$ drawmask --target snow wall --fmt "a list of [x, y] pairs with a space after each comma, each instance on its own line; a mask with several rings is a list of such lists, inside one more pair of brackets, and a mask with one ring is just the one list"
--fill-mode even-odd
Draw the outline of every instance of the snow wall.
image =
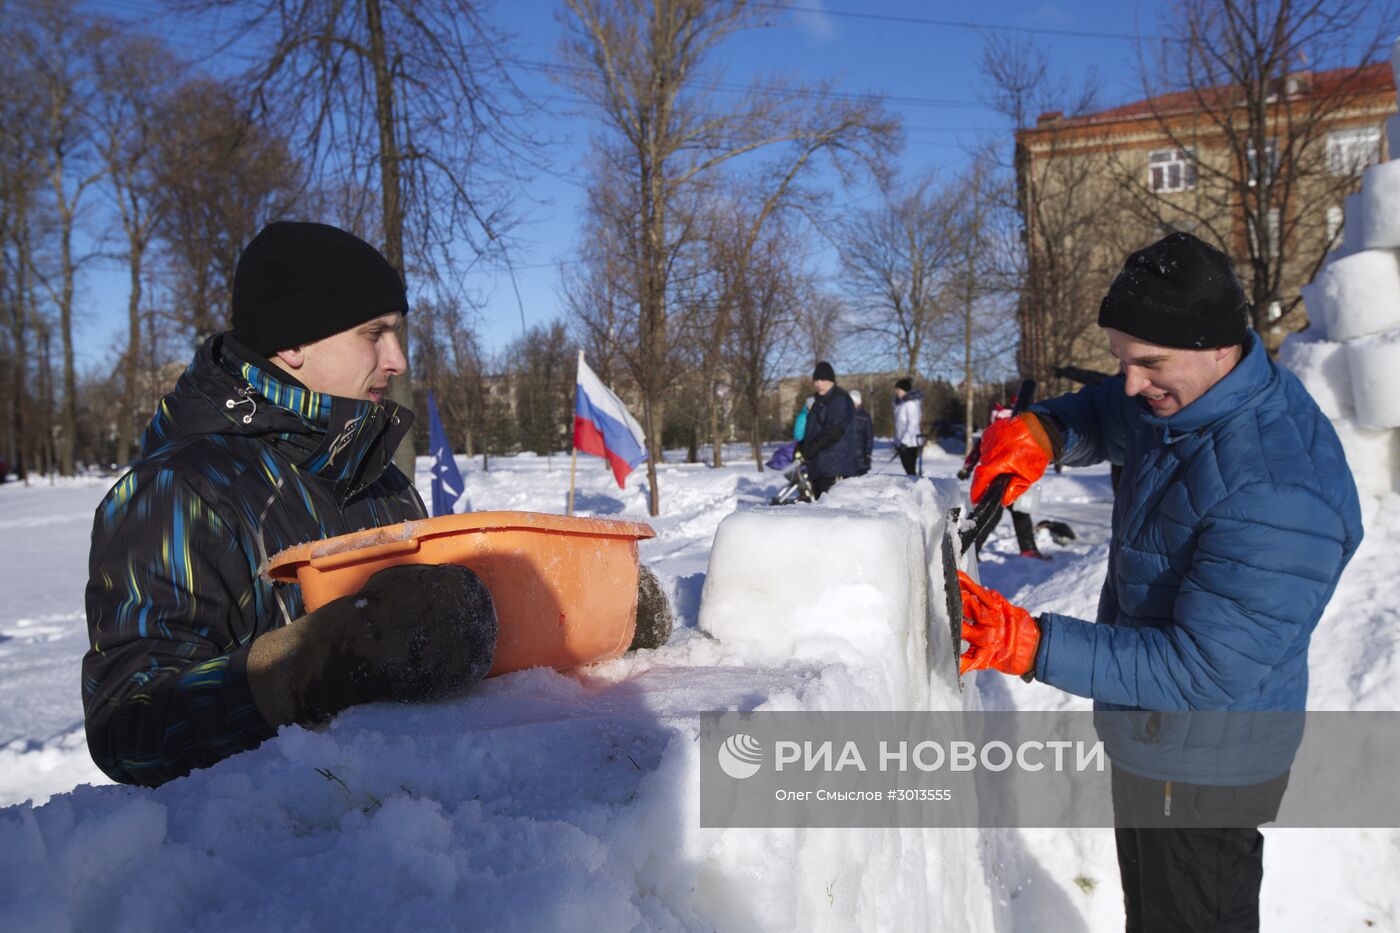
[[[1335, 426], [1360, 492], [1374, 497], [1400, 491], [1400, 158], [1400, 117], [1392, 117], [1387, 124], [1390, 161], [1371, 166], [1364, 171], [1361, 191], [1345, 199], [1342, 240], [1312, 282], [1301, 289], [1311, 325], [1305, 331], [1289, 336], [1280, 350], [1280, 361], [1297, 374]], [[1392, 64], [1400, 87], [1400, 43], [1392, 48]]]
[[817, 505], [737, 511], [720, 523], [695, 628], [682, 629], [666, 647], [562, 675], [538, 669], [492, 679], [458, 700], [414, 706], [375, 704], [349, 710], [321, 729], [288, 728], [262, 747], [156, 789], [82, 786], [37, 808], [25, 804], [0, 811], [0, 928], [32, 930], [111, 929], [393, 929], [878, 930], [921, 929], [992, 930], [1005, 903], [987, 866], [994, 841], [974, 829], [700, 829], [698, 712], [712, 710], [864, 710], [964, 708], [977, 694], [958, 692], [944, 606], [939, 551], [946, 507], [961, 498], [956, 482], [869, 477], [843, 482]]

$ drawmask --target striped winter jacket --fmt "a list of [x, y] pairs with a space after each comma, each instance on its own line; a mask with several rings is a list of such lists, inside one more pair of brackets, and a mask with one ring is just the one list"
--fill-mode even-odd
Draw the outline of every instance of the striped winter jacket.
[[[1238, 715], [1302, 711], [1307, 701], [1309, 639], [1363, 533], [1357, 492], [1335, 431], [1295, 376], [1272, 361], [1253, 331], [1238, 365], [1202, 396], [1172, 416], [1153, 416], [1139, 399], [1126, 397], [1122, 375], [1031, 407], [1034, 413], [1053, 416], [1064, 431], [1063, 462], [1074, 467], [1109, 460], [1124, 466], [1112, 516], [1112, 542], [1096, 623], [1053, 613], [1042, 614], [1035, 676], [1053, 686], [1094, 699], [1100, 734], [1114, 763], [1147, 778], [1239, 786], [1271, 779], [1289, 768], [1302, 728], [1301, 717]], [[1170, 715], [1207, 710], [1217, 715]]]
[[396, 405], [322, 395], [299, 387], [235, 354], [222, 334], [205, 342], [171, 394], [162, 400], [142, 439], [140, 459], [106, 496], [95, 514], [86, 600], [90, 645], [81, 670], [88, 746], [97, 765], [116, 781], [156, 785], [255, 746], [275, 732], [257, 712], [247, 683], [246, 662], [251, 641], [303, 613], [296, 587], [273, 587], [258, 576], [261, 562], [287, 546], [426, 516], [412, 483], [392, 463], [392, 453], [413, 422], [412, 413]]

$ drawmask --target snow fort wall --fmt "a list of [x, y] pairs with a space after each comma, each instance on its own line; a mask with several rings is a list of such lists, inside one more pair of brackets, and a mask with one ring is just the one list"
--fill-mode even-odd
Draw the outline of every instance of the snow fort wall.
[[1400, 432], [1395, 429], [1375, 429], [1364, 427], [1351, 420], [1337, 420], [1332, 423], [1341, 442], [1358, 491], [1362, 495], [1380, 497], [1392, 492], [1400, 492]]
[[[155, 789], [82, 786], [43, 805], [0, 811], [0, 929], [287, 929], [960, 930], [991, 933], [1000, 911], [983, 857], [985, 835], [974, 829], [733, 829], [700, 827], [700, 710], [889, 710], [915, 701], [961, 703], [955, 690], [928, 678], [929, 663], [951, 668], [951, 647], [927, 660], [920, 651], [931, 614], [927, 571], [937, 565], [942, 510], [957, 500], [956, 489], [892, 479], [844, 481], [819, 505], [796, 507], [777, 519], [780, 541], [755, 541], [769, 526], [734, 518], [729, 556], [757, 562], [779, 546], [825, 559], [819, 566], [768, 563], [792, 578], [771, 583], [785, 595], [752, 592], [750, 609], [715, 584], [717, 605], [700, 609], [718, 638], [682, 628], [667, 646], [564, 674], [540, 667], [490, 679], [460, 698], [415, 705], [384, 703], [353, 707], [318, 729], [291, 727], [260, 747]], [[763, 582], [721, 554], [715, 570], [756, 591]], [[786, 597], [801, 601], [805, 613], [781, 606]], [[793, 634], [777, 623], [810, 627]]]
[[1322, 309], [1325, 316], [1325, 331], [1329, 340], [1342, 341], [1383, 332], [1400, 326], [1400, 261], [1395, 250], [1378, 249], [1364, 251], [1332, 260], [1319, 272], [1314, 284], [1322, 289]]
[[956, 708], [962, 704], [955, 684], [951, 641], [938, 635], [947, 631], [940, 553], [947, 508], [961, 497], [955, 483], [940, 488], [929, 481], [911, 482], [902, 477], [872, 476], [844, 481], [812, 506], [756, 509], [729, 515], [717, 529], [701, 603], [699, 628], [723, 642], [744, 647], [756, 659], [770, 663], [785, 658], [868, 667], [891, 689], [887, 709]]
[[1360, 245], [1363, 250], [1400, 248], [1400, 212], [1395, 209], [1400, 203], [1400, 162], [1391, 161], [1374, 165], [1366, 169], [1363, 175], [1363, 186], [1360, 195], [1361, 202], [1360, 229]]
[[1295, 373], [1326, 416], [1333, 420], [1350, 417], [1354, 414], [1352, 385], [1346, 344], [1325, 340], [1311, 328], [1288, 337], [1280, 348], [1279, 362]]
[[1400, 428], [1400, 328], [1382, 334], [1353, 340], [1346, 347], [1357, 420], [1360, 425], [1371, 428]]

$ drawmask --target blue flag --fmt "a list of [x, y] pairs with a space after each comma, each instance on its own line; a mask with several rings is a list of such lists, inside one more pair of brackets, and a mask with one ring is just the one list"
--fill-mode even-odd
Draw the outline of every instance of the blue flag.
[[455, 511], [455, 506], [464, 491], [464, 483], [455, 461], [451, 447], [439, 416], [432, 392], [426, 393], [429, 418], [429, 441], [432, 460], [431, 503], [432, 516], [451, 514]]

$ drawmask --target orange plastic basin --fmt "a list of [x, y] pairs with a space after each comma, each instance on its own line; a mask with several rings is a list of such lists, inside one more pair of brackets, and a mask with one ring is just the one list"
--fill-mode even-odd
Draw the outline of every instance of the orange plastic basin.
[[529, 512], [500, 511], [441, 516], [372, 529], [291, 547], [270, 558], [266, 575], [276, 582], [299, 583], [307, 612], [358, 590], [375, 572], [397, 564], [459, 564], [476, 572], [493, 596], [498, 618], [498, 640], [490, 676], [535, 666], [548, 666], [560, 670], [620, 656], [630, 645], [635, 629], [639, 540], [654, 537], [651, 526], [640, 523]]

